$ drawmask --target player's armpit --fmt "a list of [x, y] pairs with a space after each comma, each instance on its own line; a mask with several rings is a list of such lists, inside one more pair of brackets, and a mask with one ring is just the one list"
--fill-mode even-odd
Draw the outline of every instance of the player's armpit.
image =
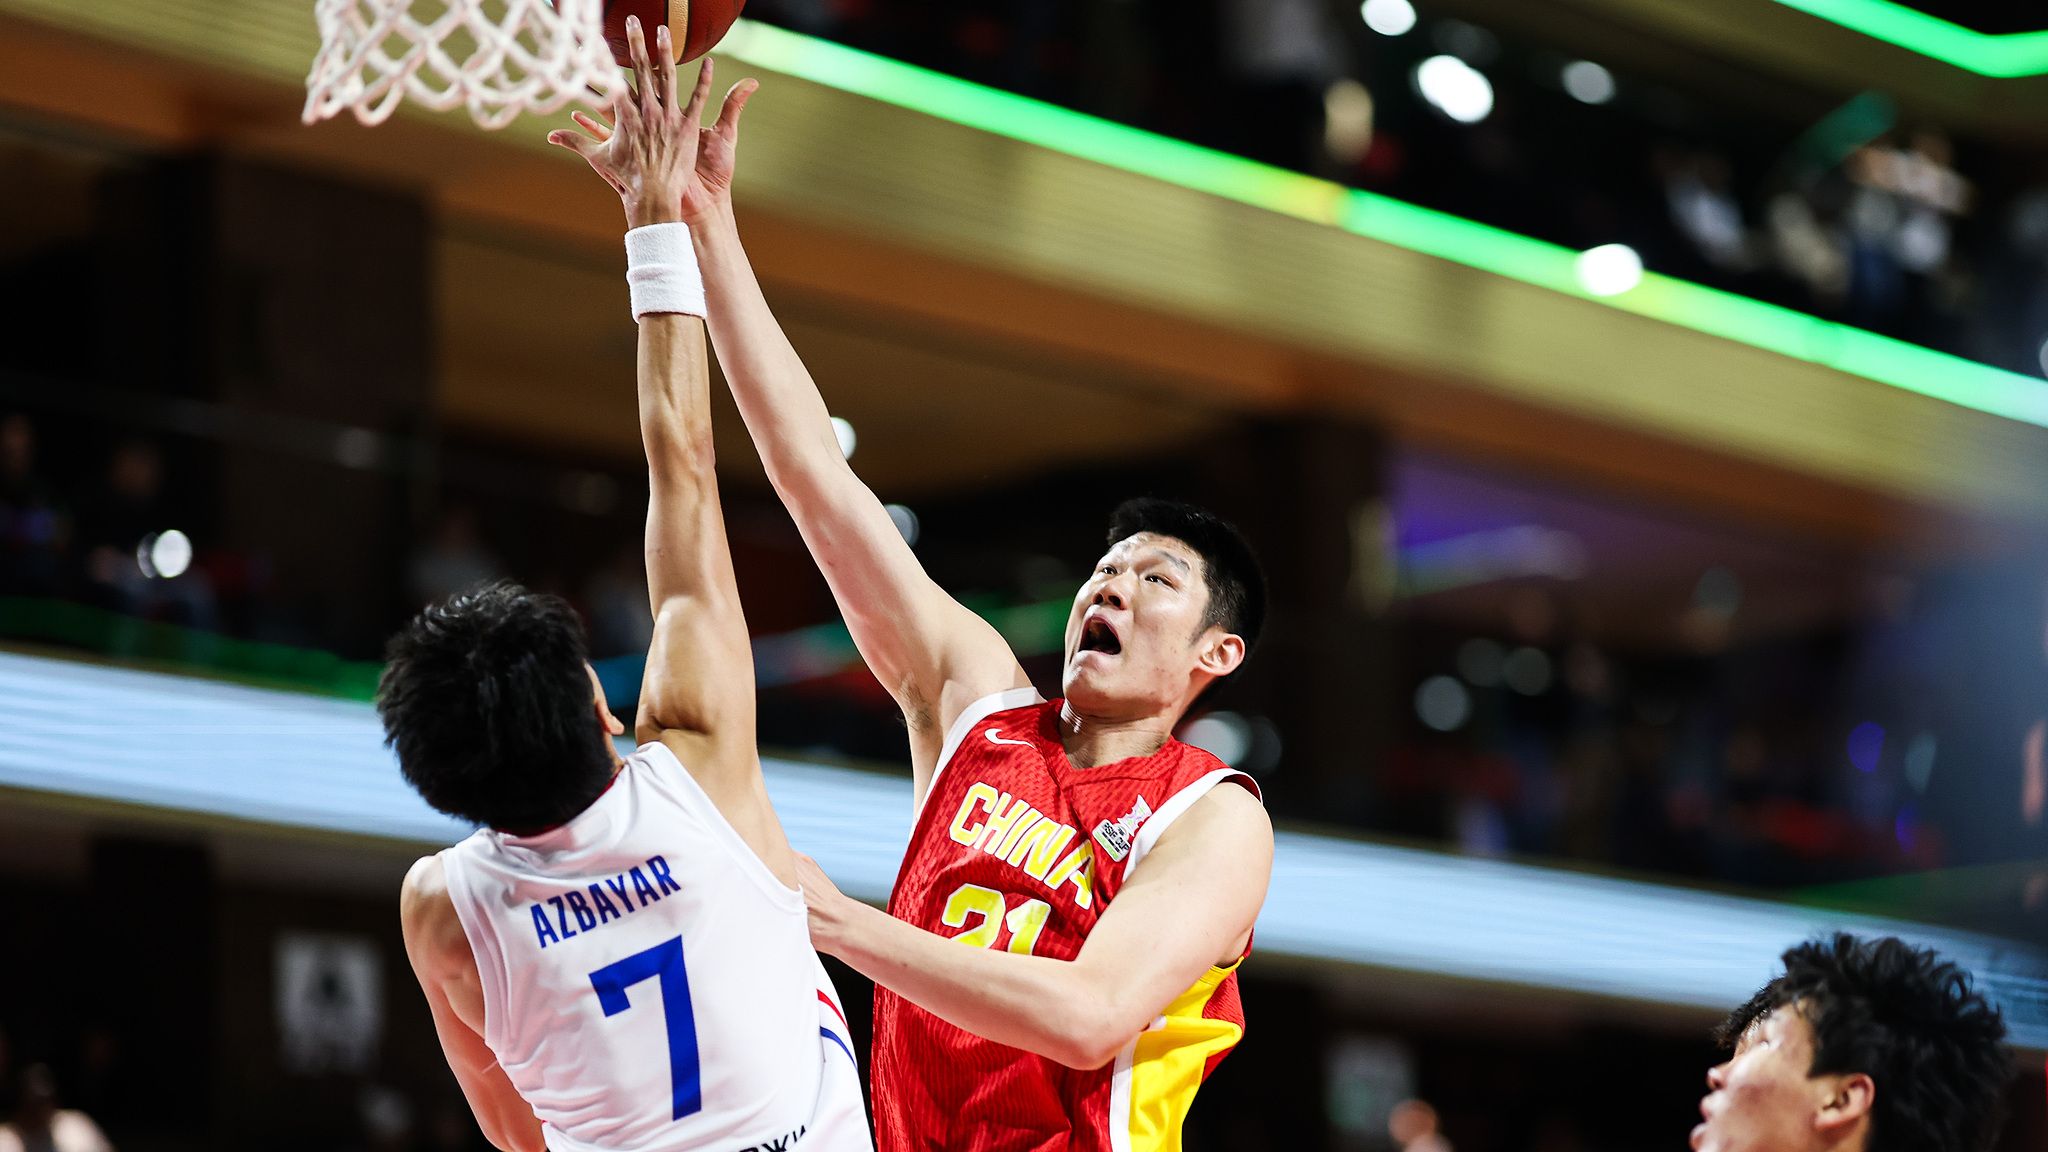
[[546, 1152], [541, 1123], [511, 1083], [482, 1038], [484, 1011], [481, 984], [471, 949], [447, 889], [442, 863], [438, 857], [425, 857], [409, 873], [401, 890], [401, 923], [408, 957], [425, 994], [444, 1053], [486, 1138], [503, 1152]]

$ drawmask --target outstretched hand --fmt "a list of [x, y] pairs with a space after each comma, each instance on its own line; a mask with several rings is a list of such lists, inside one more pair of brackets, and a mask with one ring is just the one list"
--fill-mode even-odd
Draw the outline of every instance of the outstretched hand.
[[713, 61], [705, 57], [688, 101], [681, 100], [669, 27], [657, 28], [658, 66], [650, 57], [639, 19], [628, 17], [627, 36], [634, 75], [634, 89], [620, 94], [604, 107], [612, 123], [578, 110], [571, 116], [585, 133], [563, 129], [549, 133], [549, 142], [576, 152], [621, 195], [631, 227], [668, 222], [692, 222], [729, 202], [739, 117], [758, 82], [744, 79], [727, 94], [717, 122], [707, 129], [700, 122], [713, 79]]
[[814, 948], [830, 953], [844, 924], [850, 908], [857, 910], [860, 906], [840, 892], [813, 858], [800, 852], [795, 854], [797, 876], [806, 904]]

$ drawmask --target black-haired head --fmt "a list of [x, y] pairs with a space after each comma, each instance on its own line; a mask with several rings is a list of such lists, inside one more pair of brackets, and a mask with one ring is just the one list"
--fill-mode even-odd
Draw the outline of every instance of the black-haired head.
[[534, 593], [507, 581], [467, 591], [423, 610], [390, 641], [376, 704], [405, 778], [436, 810], [506, 831], [534, 831], [563, 823], [587, 807], [606, 788], [615, 766], [588, 669], [585, 632], [574, 610], [559, 597]]
[[2003, 1122], [2003, 1098], [2013, 1072], [2001, 1013], [1973, 988], [1969, 974], [1953, 963], [1891, 937], [1867, 940], [1839, 933], [1798, 945], [1783, 954], [1786, 971], [1731, 1014], [1717, 1032], [1722, 1043], [1733, 1048], [1754, 1027], [1780, 1009], [1793, 1009], [1812, 1031], [1812, 1059], [1808, 1077], [1864, 1074], [1874, 1083], [1866, 1152], [1986, 1152]]
[[[1252, 551], [1234, 528], [1203, 509], [1155, 497], [1125, 501], [1112, 513], [1107, 551], [1077, 595], [1067, 630], [1067, 662], [1062, 681], [1068, 700], [1086, 715], [1185, 710], [1234, 676], [1258, 641], [1265, 615], [1265, 582]], [[1191, 684], [1203, 685], [1192, 699], [1188, 694]]]
[[1244, 639], [1247, 661], [1255, 649], [1264, 624], [1267, 594], [1263, 572], [1254, 552], [1235, 527], [1201, 508], [1186, 503], [1152, 497], [1126, 499], [1112, 514], [1106, 542], [1111, 545], [1143, 532], [1179, 539], [1197, 552], [1204, 560], [1204, 579], [1211, 595], [1204, 625], [1219, 627]]

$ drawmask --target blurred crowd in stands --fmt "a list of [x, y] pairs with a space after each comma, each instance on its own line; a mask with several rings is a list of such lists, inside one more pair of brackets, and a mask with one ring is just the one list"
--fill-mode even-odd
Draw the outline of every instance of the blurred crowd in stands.
[[[1960, 145], [1939, 131], [1907, 122], [1883, 93], [1867, 92], [1830, 111], [1824, 102], [1759, 112], [1756, 101], [1576, 59], [1556, 49], [1398, 3], [1406, 14], [1374, 31], [1349, 0], [965, 0], [754, 0], [748, 16], [1187, 141], [1342, 182], [1578, 249], [1619, 242], [1635, 247], [1647, 267], [2023, 373], [2041, 375], [2048, 330], [2048, 197], [2037, 156], [1990, 143]], [[1424, 59], [1450, 55], [1486, 77], [1490, 96], [1477, 121], [1459, 122], [1423, 97], [1415, 77]]]
[[[1396, 728], [1365, 768], [1356, 805], [1316, 803], [1317, 818], [1454, 845], [1471, 854], [1563, 857], [1775, 887], [1936, 866], [1949, 858], [1940, 822], [1925, 815], [1928, 779], [1894, 754], [1881, 774], [1849, 772], [1834, 725], [1842, 685], [1854, 676], [1851, 636], [1831, 633], [1791, 639], [1768, 649], [1626, 657], [1591, 649], [1555, 613], [1504, 643], [1416, 620], [1388, 641], [1413, 670], [1406, 682], [1457, 680], [1455, 723], [1398, 705]], [[176, 524], [164, 501], [165, 453], [145, 439], [111, 440], [97, 484], [66, 492], [39, 469], [36, 423], [17, 412], [0, 419], [0, 597], [62, 598], [137, 617], [242, 635], [254, 562], [217, 547], [190, 552], [177, 568], [151, 554]], [[522, 553], [503, 527], [512, 514], [455, 497], [445, 503], [402, 573], [407, 611], [493, 579], [511, 577], [568, 594], [589, 622], [592, 652], [619, 707], [629, 707], [653, 625], [637, 543], [622, 525], [581, 574], [505, 558]], [[760, 720], [763, 743], [885, 762], [901, 761], [904, 737], [892, 706], [859, 661], [788, 679], [772, 675], [781, 641], [770, 639], [757, 660], [765, 671]], [[801, 639], [821, 591], [786, 588], [795, 551], [761, 547], [741, 528], [734, 546], [750, 596], [749, 615], [759, 631]], [[1050, 604], [1063, 619], [1067, 569], [1051, 557], [1030, 557], [1016, 588], [968, 596], [978, 604]], [[1256, 716], [1222, 718], [1269, 737], [1234, 741], [1249, 771], [1289, 773], [1282, 732]], [[1057, 655], [1041, 653], [1031, 665], [1055, 691]], [[1285, 809], [1290, 782], [1280, 780], [1274, 798]], [[575, 549], [544, 549], [548, 566]], [[985, 555], [965, 568], [987, 578]], [[1502, 594], [1541, 598], [1534, 585]], [[1714, 174], [1692, 171], [1703, 188]]]
[[66, 492], [40, 466], [37, 426], [27, 414], [18, 412], [0, 417], [0, 596], [67, 597], [125, 614], [207, 629], [216, 624], [214, 586], [204, 570], [193, 565], [190, 538], [174, 524], [164, 501], [164, 457], [157, 446], [145, 439], [124, 439], [109, 453], [101, 482], [83, 492]]
[[[150, 438], [126, 436], [113, 440], [98, 474], [73, 467], [68, 485], [46, 469], [38, 423], [29, 413], [0, 411], [0, 596], [67, 600], [146, 620], [249, 637], [321, 646], [322, 640], [278, 622], [264, 601], [270, 581], [266, 556], [193, 539], [206, 514], [168, 496], [170, 464], [162, 447]], [[477, 504], [456, 499], [435, 515], [425, 540], [407, 558], [404, 585], [406, 611], [511, 573], [506, 563], [483, 542]], [[608, 563], [561, 591], [576, 601], [590, 619], [593, 650], [600, 658], [645, 651], [653, 627], [637, 543], [622, 546]]]

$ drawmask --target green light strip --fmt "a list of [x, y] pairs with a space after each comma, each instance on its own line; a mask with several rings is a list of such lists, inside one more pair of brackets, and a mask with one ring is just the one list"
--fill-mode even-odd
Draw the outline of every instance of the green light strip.
[[[740, 61], [1106, 165], [1348, 231], [1422, 253], [1853, 374], [1983, 412], [2048, 427], [2048, 382], [1976, 363], [1738, 295], [1651, 273], [1632, 290], [1610, 297], [1591, 296], [1577, 282], [1573, 250], [1407, 203], [1202, 148], [757, 22], [741, 20], [718, 51]], [[1799, 4], [1845, 3], [1849, 0], [1797, 0]]]
[[1995, 35], [1972, 30], [1888, 0], [1779, 0], [1777, 2], [1873, 37], [1987, 77], [2004, 78], [2030, 76], [2048, 72], [2048, 30]]

